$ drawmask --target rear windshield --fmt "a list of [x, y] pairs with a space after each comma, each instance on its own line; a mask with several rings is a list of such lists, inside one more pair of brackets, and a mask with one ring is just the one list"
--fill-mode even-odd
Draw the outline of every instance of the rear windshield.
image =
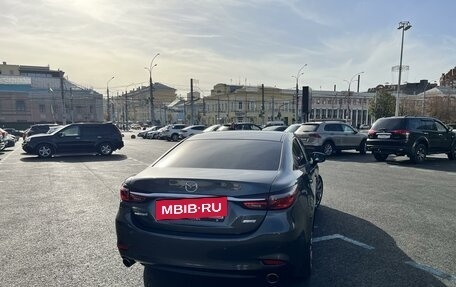
[[281, 151], [281, 142], [253, 140], [200, 140], [186, 141], [179, 145], [156, 164], [156, 167], [202, 168], [217, 169], [233, 169], [256, 170], [277, 170], [279, 166]]
[[381, 118], [383, 119], [379, 119], [373, 124], [372, 129], [377, 131], [382, 130], [394, 130], [405, 129], [405, 119], [401, 118]]
[[298, 132], [312, 132], [317, 130], [319, 126], [319, 124], [305, 124], [301, 126], [297, 131]]

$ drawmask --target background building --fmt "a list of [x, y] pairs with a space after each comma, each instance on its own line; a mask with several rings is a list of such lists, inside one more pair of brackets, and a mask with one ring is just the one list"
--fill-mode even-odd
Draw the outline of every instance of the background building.
[[[296, 89], [281, 89], [274, 87], [227, 85], [222, 83], [214, 86], [210, 96], [204, 97], [202, 123], [209, 125], [218, 123], [239, 122], [252, 122], [260, 125], [273, 120], [282, 120], [288, 125], [295, 122], [296, 112]], [[327, 120], [331, 119], [346, 120], [355, 126], [359, 124], [370, 124], [374, 119], [371, 118], [368, 111], [369, 107], [369, 102], [375, 97], [375, 93], [361, 93], [347, 92], [325, 91], [312, 91], [309, 98], [309, 120], [313, 121], [318, 120]], [[298, 94], [298, 118], [304, 118], [301, 114], [302, 108], [302, 88]]]
[[[151, 124], [150, 93], [150, 86], [141, 86], [121, 93], [116, 96], [112, 95], [111, 107], [112, 111], [111, 113], [113, 121], [123, 125], [127, 123]], [[174, 122], [168, 118], [168, 107], [176, 98], [176, 89], [157, 82], [153, 84], [154, 111], [156, 122], [155, 124], [162, 124], [166, 122]]]
[[0, 83], [0, 125], [22, 129], [28, 128], [30, 125], [38, 123], [57, 123], [62, 124], [72, 122], [88, 121], [93, 122], [101, 122], [104, 120], [103, 109], [103, 100], [102, 95], [91, 89], [81, 87], [69, 81], [63, 77], [64, 72], [59, 70], [52, 70], [48, 67], [34, 66], [8, 65], [4, 61], [1, 66]]

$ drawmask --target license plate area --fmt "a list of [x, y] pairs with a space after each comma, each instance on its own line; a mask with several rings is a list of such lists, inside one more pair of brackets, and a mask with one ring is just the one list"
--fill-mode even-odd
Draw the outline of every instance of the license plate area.
[[380, 139], [389, 139], [391, 136], [391, 134], [389, 133], [377, 133], [377, 138]]
[[205, 198], [179, 199], [170, 199], [172, 200], [165, 199], [156, 201], [155, 206], [155, 220], [173, 220], [186, 219], [198, 221], [222, 221], [227, 214], [228, 209], [227, 205], [227, 197], [207, 197]]

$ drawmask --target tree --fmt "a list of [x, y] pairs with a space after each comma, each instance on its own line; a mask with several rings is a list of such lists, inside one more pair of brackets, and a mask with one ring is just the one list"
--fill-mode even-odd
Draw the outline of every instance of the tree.
[[395, 104], [396, 100], [394, 96], [389, 93], [385, 91], [378, 91], [373, 101], [370, 101], [369, 108], [369, 113], [376, 118], [394, 116], [395, 112]]

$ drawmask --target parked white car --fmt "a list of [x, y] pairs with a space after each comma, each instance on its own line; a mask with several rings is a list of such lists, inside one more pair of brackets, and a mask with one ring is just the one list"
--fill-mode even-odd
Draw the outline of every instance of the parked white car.
[[201, 133], [205, 130], [206, 126], [204, 125], [192, 125], [194, 126], [189, 126], [180, 130], [179, 135], [179, 139], [183, 139], [194, 135], [197, 134]]

